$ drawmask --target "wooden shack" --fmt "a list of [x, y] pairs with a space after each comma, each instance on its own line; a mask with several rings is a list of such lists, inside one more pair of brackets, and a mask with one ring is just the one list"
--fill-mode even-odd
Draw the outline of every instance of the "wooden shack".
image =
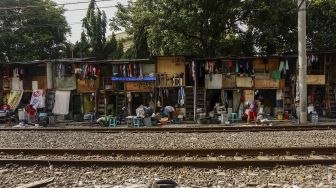
[[192, 83], [187, 81], [187, 77], [186, 75], [191, 73], [187, 73], [187, 61], [186, 57], [182, 56], [155, 56], [154, 59], [156, 66], [156, 74], [157, 78], [155, 87], [156, 87], [155, 94], [156, 92], [156, 110], [159, 111], [166, 106], [172, 106], [176, 108], [179, 113], [183, 115], [187, 120], [193, 120], [194, 114], [194, 97], [193, 93], [195, 92]]
[[156, 79], [155, 70], [155, 63], [150, 59], [136, 59], [130, 60], [124, 59], [126, 60], [114, 60], [108, 61], [109, 67], [111, 71], [110, 75], [104, 77], [104, 89], [106, 97], [106, 105], [108, 109], [109, 113], [112, 113], [118, 116], [124, 115], [125, 113], [122, 109], [127, 106], [129, 116], [130, 115], [136, 115], [136, 109], [141, 105], [150, 106], [155, 108], [154, 92], [154, 88]]

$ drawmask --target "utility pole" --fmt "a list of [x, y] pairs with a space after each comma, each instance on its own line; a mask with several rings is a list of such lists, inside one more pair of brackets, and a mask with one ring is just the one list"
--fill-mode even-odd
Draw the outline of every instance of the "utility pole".
[[307, 70], [307, 66], [306, 45], [306, 0], [298, 0], [298, 44], [299, 76], [299, 95], [300, 93], [299, 100], [299, 112], [300, 110], [299, 119], [299, 124], [306, 124], [307, 122]]

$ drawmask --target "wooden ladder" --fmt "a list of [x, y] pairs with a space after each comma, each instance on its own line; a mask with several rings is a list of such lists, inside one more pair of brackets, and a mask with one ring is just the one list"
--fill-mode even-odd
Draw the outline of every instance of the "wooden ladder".
[[326, 87], [326, 96], [327, 102], [326, 100], [327, 108], [329, 115], [336, 115], [336, 102], [335, 95], [333, 87], [334, 86], [328, 85]]
[[101, 116], [102, 115], [106, 114], [105, 101], [105, 94], [104, 90], [100, 90], [99, 95], [98, 112]]

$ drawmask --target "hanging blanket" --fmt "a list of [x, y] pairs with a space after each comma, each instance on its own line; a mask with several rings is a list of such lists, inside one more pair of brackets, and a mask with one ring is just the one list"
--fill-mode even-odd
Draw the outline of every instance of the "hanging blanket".
[[40, 108], [44, 108], [45, 106], [45, 95], [44, 90], [34, 90], [32, 94], [30, 103], [35, 109]]
[[70, 91], [56, 91], [55, 94], [55, 102], [54, 107], [52, 112], [57, 115], [67, 115], [69, 112], [70, 95]]
[[23, 91], [19, 90], [12, 90], [8, 96], [7, 94], [7, 105], [9, 105], [11, 110], [16, 110], [16, 109], [18, 106], [21, 100], [23, 93]]

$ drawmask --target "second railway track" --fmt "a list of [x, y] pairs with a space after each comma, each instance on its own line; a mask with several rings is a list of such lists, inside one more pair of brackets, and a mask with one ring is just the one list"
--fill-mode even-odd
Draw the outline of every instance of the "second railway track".
[[111, 133], [128, 132], [137, 132], [135, 133], [144, 132], [168, 132], [189, 133], [193, 133], [228, 132], [242, 132], [246, 131], [251, 132], [274, 131], [299, 131], [322, 130], [331, 130], [336, 129], [336, 125], [299, 125], [301, 126], [294, 125], [278, 126], [227, 126], [205, 127], [200, 126], [196, 127], [140, 127], [142, 128], [124, 127], [107, 128], [97, 127], [90, 127], [84, 128], [80, 127], [76, 128], [57, 128], [53, 127], [43, 128], [0, 128], [0, 131], [31, 131], [62, 132], [71, 132], [75, 131], [88, 132]]
[[12, 148], [6, 148], [0, 149], [0, 164], [39, 165], [63, 165], [86, 166], [90, 166], [94, 165], [99, 166], [169, 166], [177, 167], [186, 166], [211, 168], [222, 167], [244, 167], [248, 166], [259, 167], [273, 167], [279, 165], [286, 165], [293, 166], [306, 165], [321, 164], [325, 165], [336, 164], [336, 147], [290, 147], [288, 148], [251, 148], [229, 149], [166, 149], [156, 150], [152, 149], [112, 150], [98, 150], [76, 149], [34, 149]]

